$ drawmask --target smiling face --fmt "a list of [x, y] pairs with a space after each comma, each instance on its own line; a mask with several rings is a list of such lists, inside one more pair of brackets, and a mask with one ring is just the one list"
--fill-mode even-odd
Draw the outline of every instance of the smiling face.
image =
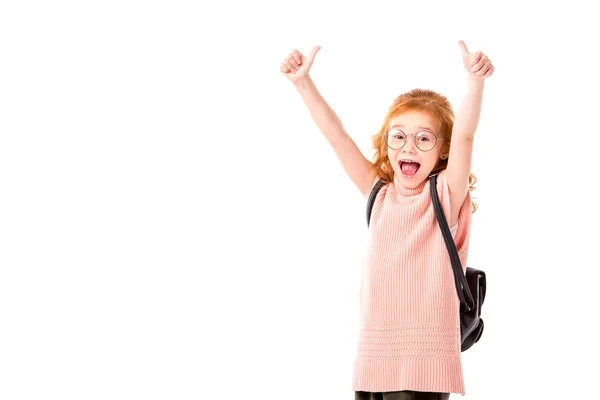
[[440, 125], [438, 121], [427, 113], [410, 111], [392, 118], [390, 122], [390, 129], [399, 129], [390, 134], [392, 141], [397, 140], [405, 136], [407, 140], [403, 147], [397, 150], [388, 147], [388, 157], [394, 171], [394, 180], [406, 188], [412, 189], [420, 185], [430, 174], [436, 166], [439, 160], [447, 158], [449, 145], [445, 140], [438, 140], [432, 150], [424, 151], [416, 147], [414, 138], [421, 132], [429, 132], [417, 138], [421, 148], [427, 148], [427, 144], [431, 137], [430, 133], [436, 135], [439, 139], [443, 139], [440, 130]]

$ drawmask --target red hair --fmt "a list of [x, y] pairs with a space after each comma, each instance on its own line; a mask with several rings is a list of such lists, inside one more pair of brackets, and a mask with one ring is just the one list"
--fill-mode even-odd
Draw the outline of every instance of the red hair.
[[[430, 90], [422, 89], [414, 89], [409, 92], [403, 94], [397, 97], [391, 105], [379, 132], [372, 137], [372, 141], [375, 152], [373, 162], [376, 168], [378, 176], [386, 182], [392, 182], [394, 173], [388, 155], [387, 141], [385, 135], [389, 130], [392, 119], [404, 113], [413, 111], [426, 113], [436, 120], [440, 126], [440, 131], [435, 133], [449, 143], [450, 143], [455, 116], [451, 105], [445, 96]], [[448, 159], [439, 160], [431, 173], [437, 173], [443, 170], [447, 167]], [[469, 190], [474, 191], [477, 179], [473, 173], [469, 174]], [[471, 201], [472, 212], [476, 211], [477, 205]]]

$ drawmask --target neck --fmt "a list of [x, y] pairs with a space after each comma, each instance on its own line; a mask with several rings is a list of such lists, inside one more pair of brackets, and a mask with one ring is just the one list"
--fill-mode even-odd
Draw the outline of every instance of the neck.
[[415, 186], [409, 187], [405, 186], [398, 177], [397, 175], [394, 175], [394, 185], [396, 192], [399, 196], [411, 196], [422, 192], [428, 179], [423, 180]]

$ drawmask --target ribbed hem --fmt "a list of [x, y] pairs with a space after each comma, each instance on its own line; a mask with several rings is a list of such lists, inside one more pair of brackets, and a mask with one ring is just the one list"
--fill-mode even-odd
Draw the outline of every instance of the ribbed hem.
[[353, 391], [384, 392], [407, 390], [430, 392], [454, 393], [465, 395], [465, 391], [460, 357], [432, 357], [409, 356], [398, 358], [357, 358], [354, 367]]

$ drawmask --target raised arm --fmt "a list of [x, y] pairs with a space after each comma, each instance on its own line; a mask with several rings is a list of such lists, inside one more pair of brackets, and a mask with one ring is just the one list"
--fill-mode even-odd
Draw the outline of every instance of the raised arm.
[[281, 71], [294, 85], [308, 109], [313, 120], [333, 149], [348, 176], [364, 196], [368, 197], [373, 182], [376, 176], [376, 171], [374, 166], [362, 153], [350, 136], [346, 132], [340, 119], [319, 92], [309, 74], [314, 58], [320, 47], [316, 46], [306, 58], [298, 50], [294, 50], [281, 64]]
[[456, 116], [453, 129], [446, 174], [450, 193], [451, 213], [451, 223], [457, 221], [460, 208], [469, 189], [469, 177], [472, 161], [473, 140], [479, 121], [485, 79], [492, 75], [494, 68], [487, 56], [480, 52], [469, 53], [464, 43], [460, 40], [459, 44], [461, 48], [464, 67], [467, 71], [467, 86], [465, 96]]

